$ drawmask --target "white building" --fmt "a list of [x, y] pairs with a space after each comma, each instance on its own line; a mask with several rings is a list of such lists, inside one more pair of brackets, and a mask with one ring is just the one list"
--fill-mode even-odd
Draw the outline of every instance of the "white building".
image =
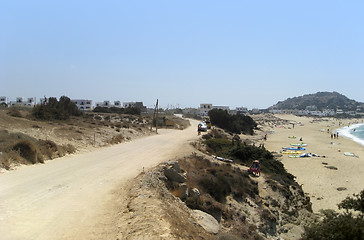
[[206, 103], [202, 103], [204, 104], [200, 104], [199, 113], [200, 116], [207, 116], [209, 111], [213, 109], [213, 108], [212, 104]]
[[208, 103], [202, 103], [201, 105], [200, 103], [200, 108], [198, 108], [199, 114], [201, 116], [208, 116], [208, 112], [213, 109], [218, 109], [225, 110], [229, 113], [230, 112], [230, 108], [227, 106], [213, 106], [212, 104]]
[[8, 100], [7, 97], [3, 96], [1, 96], [0, 99], [0, 105], [7, 105], [8, 104]]
[[76, 100], [71, 100], [71, 102], [72, 102], [77, 106], [79, 110], [84, 111], [91, 110], [92, 108], [92, 100], [82, 99], [74, 99]]
[[135, 108], [140, 109], [141, 112], [147, 112], [147, 108], [144, 106], [143, 102], [123, 102], [123, 108]]
[[27, 102], [25, 104], [28, 106], [32, 106], [33, 108], [36, 104], [36, 98], [34, 97], [29, 97], [31, 98], [27, 98]]
[[114, 107], [121, 108], [121, 102], [119, 101], [114, 101]]
[[25, 98], [23, 97], [18, 97], [17, 96], [16, 101], [11, 101], [9, 102], [9, 106], [24, 106], [25, 104]]
[[25, 100], [25, 98], [23, 97], [17, 97], [16, 99], [16, 103], [19, 104], [24, 104]]
[[9, 102], [9, 106], [25, 106], [34, 107], [36, 104], [36, 98], [34, 97], [27, 98], [27, 99], [26, 101], [24, 97], [18, 97], [17, 96], [16, 101], [11, 101]]
[[96, 105], [96, 107], [109, 107], [107, 108], [112, 107], [112, 105], [110, 101], [106, 100], [102, 102], [97, 102]]
[[237, 107], [236, 109], [237, 113], [241, 114], [245, 114], [248, 113], [248, 108], [244, 107]]

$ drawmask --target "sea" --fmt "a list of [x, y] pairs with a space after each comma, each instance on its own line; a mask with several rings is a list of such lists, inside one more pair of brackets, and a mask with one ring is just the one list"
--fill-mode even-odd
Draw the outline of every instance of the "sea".
[[339, 132], [339, 137], [342, 136], [350, 139], [364, 146], [364, 124], [362, 123], [360, 124], [354, 124], [337, 130], [338, 134]]

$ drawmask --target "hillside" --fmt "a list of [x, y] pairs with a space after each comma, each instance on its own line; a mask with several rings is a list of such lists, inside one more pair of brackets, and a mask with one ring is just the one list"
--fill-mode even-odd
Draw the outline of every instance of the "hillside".
[[336, 92], [318, 92], [314, 94], [308, 94], [301, 96], [297, 97], [289, 98], [283, 101], [280, 101], [276, 104], [270, 107], [269, 109], [287, 109], [304, 110], [308, 109], [309, 110], [317, 110], [321, 111], [327, 109], [333, 109], [331, 110], [341, 109], [346, 112], [347, 111], [356, 111], [358, 107], [361, 107], [361, 112], [363, 111], [364, 103], [362, 103], [352, 100], [341, 94]]
[[[71, 153], [92, 151], [98, 148], [132, 140], [140, 137], [155, 134], [150, 129], [151, 115], [139, 115], [108, 113], [99, 113], [87, 112], [80, 116], [73, 116], [66, 120], [37, 120], [32, 117], [29, 109], [7, 108], [9, 109], [0, 109], [0, 172], [4, 169], [9, 170], [17, 166], [24, 164], [28, 164], [45, 163], [45, 161], [64, 156]], [[188, 121], [179, 118], [172, 115], [161, 115], [160, 125], [159, 128], [169, 128], [184, 129], [189, 125]]]

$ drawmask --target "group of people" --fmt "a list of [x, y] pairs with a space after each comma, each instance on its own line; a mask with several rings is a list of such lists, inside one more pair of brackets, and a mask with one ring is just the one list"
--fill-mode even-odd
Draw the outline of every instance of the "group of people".
[[337, 133], [331, 133], [331, 139], [338, 139], [339, 135], [338, 131]]

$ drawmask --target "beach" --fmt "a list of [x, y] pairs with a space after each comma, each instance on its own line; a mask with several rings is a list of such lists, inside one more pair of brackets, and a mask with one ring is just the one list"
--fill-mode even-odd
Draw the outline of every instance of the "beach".
[[339, 131], [339, 136], [335, 139], [332, 134], [336, 134], [338, 130], [358, 122], [362, 123], [362, 120], [345, 119], [343, 120], [324, 118], [317, 118], [301, 117], [290, 115], [274, 115], [280, 118], [289, 120], [290, 124], [275, 126], [264, 130], [268, 131], [267, 140], [263, 142], [265, 146], [269, 151], [280, 153], [283, 147], [291, 147], [290, 143], [300, 143], [300, 137], [307, 145], [306, 150], [300, 152], [305, 153], [315, 153], [320, 157], [307, 157], [291, 158], [286, 154], [282, 154], [281, 160], [288, 172], [296, 176], [296, 181], [302, 185], [303, 189], [311, 199], [313, 211], [317, 212], [321, 209], [338, 209], [337, 204], [347, 197], [358, 193], [364, 189], [364, 146], [348, 138], [341, 135], [342, 131]]

